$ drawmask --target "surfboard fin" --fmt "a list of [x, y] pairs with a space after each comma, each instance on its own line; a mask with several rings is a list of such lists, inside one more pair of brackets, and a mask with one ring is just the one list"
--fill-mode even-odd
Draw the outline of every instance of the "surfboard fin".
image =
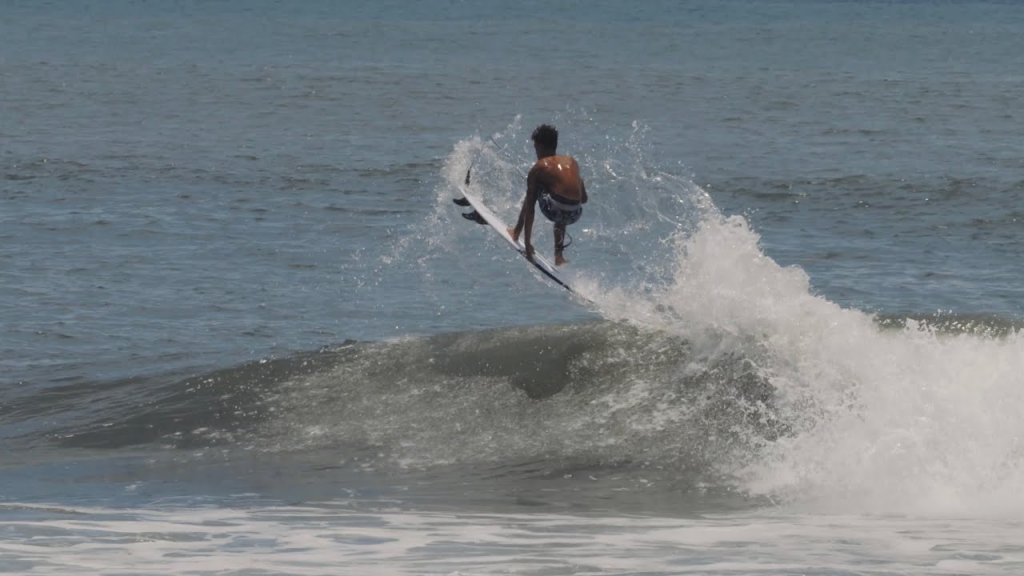
[[464, 198], [457, 198], [452, 200], [454, 204], [458, 205], [459, 206], [464, 207], [471, 206], [469, 202], [466, 198], [462, 197]]
[[487, 224], [486, 220], [476, 211], [473, 211], [469, 213], [461, 213], [462, 217], [466, 219], [483, 225]]

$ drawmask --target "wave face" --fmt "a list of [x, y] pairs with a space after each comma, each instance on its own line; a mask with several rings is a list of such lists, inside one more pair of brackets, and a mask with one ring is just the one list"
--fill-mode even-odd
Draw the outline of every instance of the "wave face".
[[[540, 461], [560, 462], [567, 466], [660, 470], [670, 478], [686, 474], [688, 483], [713, 481], [723, 454], [747, 451], [750, 438], [777, 437], [779, 432], [772, 416], [770, 387], [755, 375], [753, 361], [726, 354], [696, 365], [691, 345], [671, 334], [643, 331], [623, 322], [598, 321], [578, 324], [535, 326], [449, 334], [376, 343], [354, 343], [286, 359], [261, 362], [178, 381], [117, 382], [48, 399], [44, 410], [65, 413], [77, 411], [77, 416], [26, 441], [48, 440], [63, 448], [122, 449], [146, 447], [187, 450], [227, 448], [274, 453], [329, 451], [333, 462], [357, 461], [377, 469], [413, 470], [456, 465], [515, 465]], [[147, 407], [108, 404], [100, 414], [87, 409], [116, 388], [149, 389]], [[42, 418], [43, 407], [20, 406], [13, 412]]]
[[[1018, 331], [994, 337], [964, 330], [942, 332], [911, 319], [901, 328], [885, 327], [859, 311], [844, 310], [809, 294], [778, 294], [759, 300], [723, 289], [717, 303], [667, 305], [637, 322], [611, 320], [454, 333], [384, 342], [351, 343], [289, 358], [264, 361], [190, 378], [122, 381], [73, 388], [8, 406], [4, 417], [14, 431], [20, 422], [35, 422], [10, 444], [33, 448], [166, 451], [186, 460], [207, 453], [308, 454], [336, 466], [405, 473], [445, 469], [522, 471], [539, 462], [545, 470], [612, 470], [683, 490], [704, 487], [731, 490], [799, 507], [917, 513], [1020, 512], [1021, 424], [1017, 414], [1022, 343]], [[611, 295], [605, 306], [637, 311], [637, 298], [628, 307]], [[651, 294], [649, 300], [663, 302], [683, 292]], [[104, 401], [142, 395], [145, 403]], [[759, 306], [758, 314], [738, 313]]]

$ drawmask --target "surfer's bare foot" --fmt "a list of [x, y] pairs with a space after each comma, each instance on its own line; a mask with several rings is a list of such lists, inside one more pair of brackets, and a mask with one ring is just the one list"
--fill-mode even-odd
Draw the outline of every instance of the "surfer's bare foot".
[[508, 227], [507, 230], [508, 233], [511, 237], [514, 242], [517, 242], [519, 234], [516, 232], [514, 227]]
[[561, 254], [555, 256], [555, 264], [556, 266], [560, 266], [568, 263], [568, 260], [563, 257]]

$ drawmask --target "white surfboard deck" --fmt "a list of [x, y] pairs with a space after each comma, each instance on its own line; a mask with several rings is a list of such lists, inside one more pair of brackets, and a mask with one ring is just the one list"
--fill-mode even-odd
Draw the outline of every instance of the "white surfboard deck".
[[513, 248], [545, 276], [560, 286], [571, 292], [575, 293], [562, 273], [546, 259], [535, 251], [532, 259], [526, 258], [525, 245], [521, 241], [514, 241], [508, 232], [505, 223], [490, 210], [476, 195], [469, 191], [466, 186], [459, 184], [458, 188], [473, 209], [482, 216], [489, 226], [493, 229]]

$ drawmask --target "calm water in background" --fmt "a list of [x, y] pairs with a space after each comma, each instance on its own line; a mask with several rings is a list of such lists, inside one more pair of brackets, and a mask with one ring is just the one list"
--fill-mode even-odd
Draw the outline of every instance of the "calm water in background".
[[[740, 2], [536, 3], [7, 2], [0, 9], [0, 569], [17, 573], [582, 573], [1019, 573], [1024, 562], [1022, 446], [1024, 165], [1020, 142], [1024, 104], [1024, 6], [997, 2]], [[580, 160], [593, 201], [572, 234], [570, 275], [587, 301], [572, 298], [533, 275], [496, 239], [459, 218], [449, 199], [471, 164], [477, 193], [512, 221], [532, 152], [528, 134], [541, 121], [560, 127], [562, 149]], [[541, 226], [536, 244], [550, 252], [549, 231]]]

